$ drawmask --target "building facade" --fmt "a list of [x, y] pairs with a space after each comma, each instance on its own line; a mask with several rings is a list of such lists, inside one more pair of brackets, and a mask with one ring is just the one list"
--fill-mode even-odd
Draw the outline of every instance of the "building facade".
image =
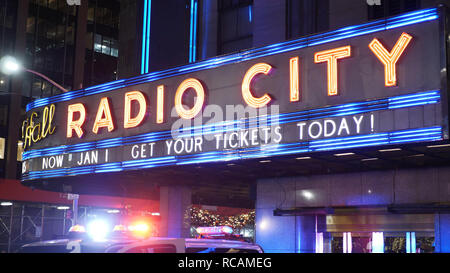
[[[411, 149], [400, 147], [368, 153], [356, 153], [345, 156], [300, 156], [296, 163], [303, 166], [299, 176], [291, 173], [284, 179], [271, 174], [271, 178], [255, 179], [250, 191], [246, 193], [255, 202], [257, 222], [256, 240], [269, 252], [363, 252], [380, 251], [380, 233], [383, 240], [382, 251], [391, 252], [449, 252], [447, 227], [448, 182], [445, 174], [448, 170], [445, 161], [446, 147], [444, 142], [443, 146], [430, 145], [425, 149]], [[127, 77], [210, 59], [226, 54], [244, 52], [248, 49], [274, 45], [306, 36], [335, 30], [437, 6], [441, 4], [448, 5], [448, 1], [405, 0], [387, 1], [367, 1], [353, 0], [331, 1], [300, 1], [296, 0], [276, 1], [253, 1], [243, 0], [235, 1], [194, 0], [186, 2], [184, 16], [179, 16], [185, 23], [171, 24], [156, 16], [163, 13], [160, 6], [145, 0], [141, 12], [146, 20], [143, 24], [142, 43], [136, 47], [141, 50], [141, 64], [149, 62], [143, 69], [137, 66], [134, 72]], [[411, 124], [429, 118], [420, 114], [409, 118]], [[168, 30], [176, 34], [162, 39], [158, 32]], [[160, 46], [175, 46], [172, 41], [163, 44], [163, 39], [178, 39], [177, 48]], [[404, 115], [392, 118], [395, 125], [407, 117]], [[170, 65], [166, 66], [164, 60], [170, 60]], [[151, 6], [151, 12], [144, 11]], [[377, 250], [372, 246], [376, 242]]]
[[[159, 195], [163, 234], [176, 237], [187, 235], [183, 220], [184, 212], [190, 204], [256, 207], [256, 241], [268, 252], [412, 252], [421, 251], [450, 252], [449, 182], [446, 178], [448, 154], [446, 78], [440, 78], [448, 63], [438, 61], [447, 55], [445, 42], [440, 39], [445, 9], [429, 10], [447, 1], [376, 1], [343, 0], [339, 1], [246, 1], [161, 1], [122, 1], [120, 17], [129, 19], [120, 31], [118, 80], [88, 89], [81, 89], [69, 99], [58, 96], [51, 97], [61, 116], [55, 116], [55, 123], [63, 128], [67, 113], [58, 109], [66, 109], [71, 102], [86, 105], [88, 110], [96, 109], [100, 100], [104, 114], [110, 103], [114, 114], [104, 122], [118, 118], [114, 126], [102, 129], [103, 135], [90, 132], [80, 140], [80, 128], [73, 126], [71, 138], [58, 131], [51, 143], [37, 144], [25, 154], [27, 162], [22, 180], [24, 184], [52, 191], [98, 192], [121, 195], [124, 190], [131, 195]], [[303, 109], [324, 111], [333, 106], [357, 107], [348, 103], [378, 103], [382, 100], [399, 101], [386, 109], [366, 112], [386, 111], [380, 115], [381, 124], [360, 128], [361, 119], [349, 110], [348, 117], [355, 120], [357, 135], [368, 129], [368, 136], [383, 138], [382, 133], [389, 133], [389, 143], [381, 141], [371, 148], [370, 139], [362, 138], [357, 146], [334, 145], [331, 150], [288, 153], [284, 151], [270, 152], [272, 156], [256, 155], [245, 157], [246, 148], [236, 154], [249, 160], [223, 160], [234, 153], [234, 142], [208, 154], [190, 158], [188, 151], [181, 151], [172, 157], [142, 162], [152, 146], [135, 148], [132, 144], [141, 143], [131, 137], [169, 130], [176, 119], [164, 108], [161, 125], [146, 124], [132, 132], [116, 127], [125, 121], [123, 98], [118, 99], [132, 87], [144, 92], [151, 109], [158, 109], [157, 89], [173, 95], [183, 79], [201, 79], [191, 86], [207, 85], [209, 103], [224, 106], [242, 100], [232, 93], [242, 88], [245, 102], [256, 107], [262, 102], [249, 96], [252, 76], [245, 94], [242, 80], [254, 59], [274, 66], [287, 79], [281, 88], [266, 80], [254, 90], [263, 98], [264, 88], [295, 91], [295, 85], [286, 84], [303, 70], [315, 77], [307, 86], [326, 91], [326, 79], [317, 76], [319, 59], [295, 70], [299, 60], [285, 57], [284, 52], [304, 54], [313, 59], [313, 50], [333, 45], [344, 46], [347, 41], [354, 44], [345, 54], [351, 55], [350, 50], [360, 58], [361, 71], [353, 71], [355, 67], [347, 65], [339, 82], [352, 97], [338, 96], [328, 100], [310, 95], [311, 102]], [[371, 85], [372, 76], [383, 79], [383, 70], [375, 65], [377, 59], [362, 53], [374, 36], [364, 36], [383, 31], [381, 42], [391, 48], [410, 38], [401, 34], [411, 32], [416, 48], [426, 49], [427, 31], [418, 29], [433, 20], [433, 38], [436, 56], [423, 50], [403, 62], [402, 67], [410, 68], [411, 75], [399, 71], [399, 87], [388, 95], [379, 93], [390, 85]], [[311, 121], [322, 133], [311, 130], [309, 138], [327, 141], [327, 133], [318, 120]], [[28, 113], [50, 106], [49, 101], [37, 100], [27, 105]], [[107, 39], [94, 37], [102, 49], [114, 43], [106, 34]], [[282, 114], [296, 113], [295, 106], [282, 102]], [[86, 112], [88, 126], [95, 126], [95, 113]], [[91, 162], [97, 152], [105, 154], [106, 162]], [[69, 144], [70, 148], [59, 154], [50, 147]], [[197, 108], [193, 95], [179, 101]], [[292, 133], [298, 130], [295, 125], [287, 134], [288, 144], [294, 144]], [[142, 116], [154, 120], [156, 113], [151, 110]], [[126, 142], [122, 151], [116, 151], [119, 139]], [[270, 74], [267, 66], [260, 66], [259, 74]], [[66, 155], [81, 163], [66, 163]], [[367, 29], [373, 21], [381, 30]], [[58, 155], [62, 155], [62, 166], [56, 167]], [[338, 90], [330, 88], [328, 95], [333, 97]], [[291, 64], [290, 70], [282, 65], [281, 60]], [[114, 147], [113, 162], [107, 155]], [[283, 101], [283, 97], [278, 94], [273, 98]], [[290, 103], [299, 99], [294, 93]], [[338, 134], [351, 129], [343, 127]], [[98, 149], [86, 147], [94, 143]], [[426, 99], [418, 105], [411, 103]], [[40, 156], [36, 151], [49, 153]], [[417, 62], [425, 66], [416, 68]], [[360, 145], [366, 141], [368, 148]], [[328, 116], [321, 116], [324, 123]], [[129, 128], [140, 126], [132, 123]]]
[[[85, 1], [79, 6], [69, 6], [66, 1], [5, 1], [1, 2], [2, 13], [1, 46], [1, 56], [11, 55], [17, 57], [24, 67], [44, 74], [68, 90], [73, 90], [111, 81], [117, 79], [119, 22], [120, 3], [116, 1]], [[15, 133], [20, 131], [19, 120], [25, 113], [25, 105], [34, 99], [60, 94], [60, 90], [42, 78], [32, 74], [26, 73], [18, 84], [16, 95], [10, 77], [2, 76], [1, 82], [2, 110], [2, 130], [1, 176], [13, 179], [20, 177], [20, 162], [20, 145], [19, 155], [15, 157], [16, 143], [21, 138]], [[18, 99], [12, 99], [15, 95]]]
[[[69, 91], [110, 81], [117, 79], [119, 21], [120, 1], [82, 1], [80, 6], [70, 5], [64, 0], [33, 0], [19, 1], [1, 0], [0, 5], [0, 58], [8, 55], [16, 57], [25, 68], [41, 73], [53, 80]], [[2, 227], [0, 242], [0, 252], [8, 252], [17, 249], [21, 244], [41, 239], [50, 239], [65, 233], [72, 224], [71, 202], [66, 196], [55, 193], [32, 191], [20, 185], [23, 145], [21, 133], [22, 122], [26, 112], [26, 104], [34, 100], [60, 94], [61, 90], [42, 78], [30, 73], [24, 72], [17, 77], [0, 76], [0, 186], [2, 193], [0, 211], [0, 220]], [[93, 215], [95, 209], [106, 212], [106, 208], [123, 207], [119, 201], [113, 199], [103, 204], [88, 200], [80, 203], [80, 219], [84, 218], [83, 210]], [[148, 203], [146, 207], [155, 209], [153, 203]], [[145, 205], [137, 209], [145, 211]]]

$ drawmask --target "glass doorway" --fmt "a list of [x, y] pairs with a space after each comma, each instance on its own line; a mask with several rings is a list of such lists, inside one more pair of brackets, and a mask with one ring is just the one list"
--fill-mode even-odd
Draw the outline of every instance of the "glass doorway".
[[330, 237], [331, 241], [331, 253], [434, 253], [434, 234], [421, 232], [365, 232], [361, 233], [353, 232], [345, 232], [341, 233], [332, 233]]

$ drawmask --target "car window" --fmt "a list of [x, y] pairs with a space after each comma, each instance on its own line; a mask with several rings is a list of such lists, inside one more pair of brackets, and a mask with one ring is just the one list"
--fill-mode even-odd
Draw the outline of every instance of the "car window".
[[176, 248], [174, 245], [168, 244], [163, 244], [157, 245], [151, 244], [153, 245], [148, 245], [136, 247], [126, 251], [126, 253], [176, 253]]
[[237, 248], [187, 248], [186, 251], [186, 253], [259, 253], [259, 251], [253, 249]]
[[17, 252], [20, 253], [68, 253], [71, 251], [67, 249], [65, 245], [55, 245], [53, 246], [37, 246], [27, 247], [23, 247]]

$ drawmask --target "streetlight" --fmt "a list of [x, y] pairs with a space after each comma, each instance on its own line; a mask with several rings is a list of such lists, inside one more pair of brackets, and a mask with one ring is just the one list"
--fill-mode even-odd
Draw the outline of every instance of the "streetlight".
[[52, 80], [46, 76], [40, 73], [23, 67], [17, 60], [17, 59], [11, 56], [4, 56], [4, 57], [0, 59], [0, 71], [5, 74], [8, 75], [12, 75], [22, 72], [20, 71], [25, 71], [31, 73], [40, 77], [44, 79], [52, 84], [63, 92], [68, 92], [68, 90], [63, 87]]

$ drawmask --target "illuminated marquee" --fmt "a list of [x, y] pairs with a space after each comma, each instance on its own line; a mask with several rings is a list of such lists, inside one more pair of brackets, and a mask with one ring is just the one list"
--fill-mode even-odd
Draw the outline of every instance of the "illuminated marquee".
[[[92, 87], [33, 102], [26, 107], [29, 111], [47, 106], [50, 102], [57, 105], [53, 122], [63, 129], [35, 144], [24, 153], [24, 181], [96, 173], [107, 173], [168, 166], [224, 162], [347, 149], [437, 141], [448, 138], [445, 101], [447, 90], [441, 85], [442, 57], [438, 12], [435, 8], [396, 17], [356, 26], [203, 61], [197, 63]], [[230, 109], [248, 111], [249, 115], [233, 112], [228, 116]], [[221, 119], [215, 120], [215, 115], [222, 115]]]
[[[205, 87], [198, 79], [190, 78], [183, 81], [179, 86], [176, 92], [174, 105], [179, 116], [184, 119], [193, 119], [198, 115], [204, 106], [206, 98]], [[371, 42], [369, 46], [377, 57], [382, 61], [386, 68], [385, 70], [386, 86], [396, 86], [396, 66], [399, 60], [412, 38], [409, 34], [403, 33], [394, 48], [389, 54], [376, 38]], [[315, 53], [314, 58], [315, 63], [327, 62], [328, 96], [338, 96], [338, 60], [351, 57], [351, 46], [345, 46]], [[252, 66], [246, 73], [242, 82], [242, 96], [247, 105], [256, 108], [261, 108], [267, 106], [274, 99], [267, 93], [260, 97], [255, 97], [251, 90], [252, 83], [260, 75], [269, 75], [273, 68], [269, 63], [259, 63]], [[123, 127], [127, 129], [137, 127], [143, 122], [147, 109], [146, 99], [143, 93], [139, 91], [125, 93], [124, 119], [124, 123]], [[76, 104], [68, 106], [68, 115], [69, 117], [67, 138], [72, 137], [72, 131], [75, 130], [80, 139], [83, 135], [83, 131], [81, 127], [86, 117], [84, 108]], [[100, 128], [106, 127], [109, 133], [114, 130], [114, 122], [112, 117], [108, 98], [101, 99], [93, 131], [97, 135]], [[299, 70], [299, 56], [290, 58], [290, 102], [296, 102], [300, 100], [299, 81], [300, 81]], [[158, 124], [163, 123], [164, 119], [163, 109], [164, 105], [164, 85], [158, 86], [157, 103], [157, 115], [156, 120]], [[183, 96], [188, 89], [193, 89], [196, 93], [196, 101], [194, 106], [190, 109], [186, 109], [183, 103]], [[138, 102], [139, 108], [139, 112], [136, 117], [131, 118], [132, 101]], [[73, 113], [76, 108], [76, 112], [84, 112], [78, 121], [73, 121]]]

